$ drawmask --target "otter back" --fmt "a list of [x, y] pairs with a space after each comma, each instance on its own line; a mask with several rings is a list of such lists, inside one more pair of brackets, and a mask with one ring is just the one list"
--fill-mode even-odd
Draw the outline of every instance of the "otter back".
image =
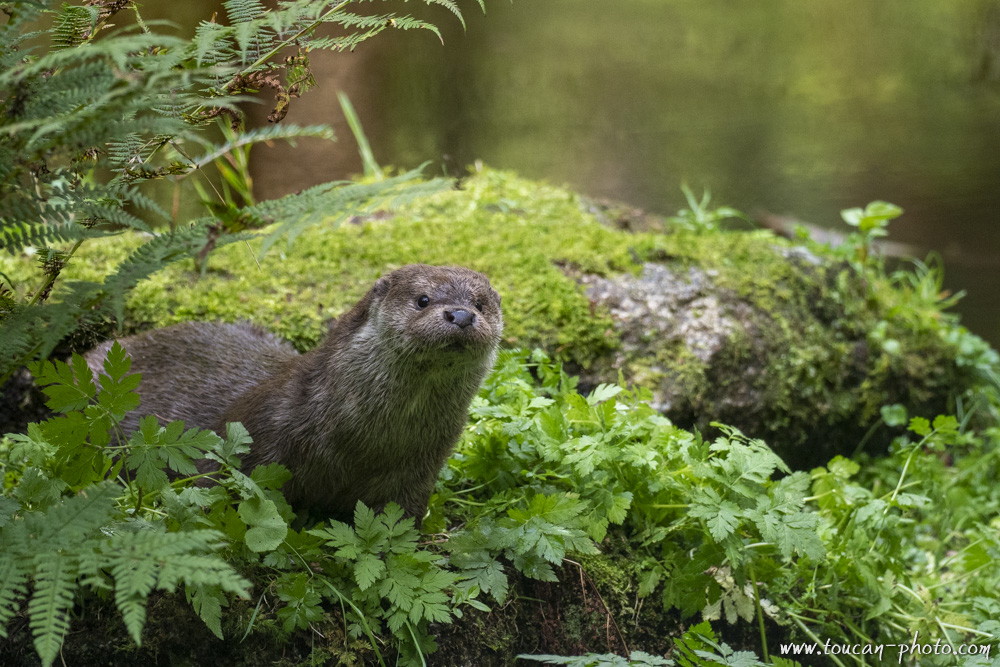
[[[142, 380], [138, 388], [140, 407], [126, 417], [122, 425], [126, 433], [137, 430], [140, 417], [154, 414], [162, 423], [182, 419], [187, 426], [214, 430], [233, 399], [266, 379], [298, 354], [290, 344], [261, 328], [245, 322], [233, 324], [222, 323], [188, 322], [118, 340], [132, 358], [131, 372], [142, 373]], [[107, 341], [84, 355], [94, 375], [103, 373], [103, 362], [114, 341]]]

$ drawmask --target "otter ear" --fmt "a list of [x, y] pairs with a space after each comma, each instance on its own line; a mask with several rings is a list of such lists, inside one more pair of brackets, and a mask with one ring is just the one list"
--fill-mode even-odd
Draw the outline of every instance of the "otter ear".
[[382, 276], [374, 284], [352, 309], [343, 315], [330, 325], [330, 331], [340, 328], [346, 328], [352, 330], [359, 328], [366, 322], [374, 302], [379, 301], [386, 296], [391, 286], [390, 276]]
[[391, 276], [383, 276], [376, 281], [370, 291], [372, 296], [383, 297], [387, 294], [391, 286]]

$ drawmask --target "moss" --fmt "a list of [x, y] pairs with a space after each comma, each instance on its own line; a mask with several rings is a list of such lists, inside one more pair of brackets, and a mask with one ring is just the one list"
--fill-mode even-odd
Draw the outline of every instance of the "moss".
[[[324, 323], [356, 301], [378, 276], [405, 263], [462, 264], [487, 273], [504, 298], [507, 344], [514, 346], [550, 345], [561, 358], [586, 366], [618, 345], [606, 315], [592, 313], [589, 300], [559, 266], [570, 266], [579, 271], [606, 273], [631, 267], [628, 237], [609, 230], [581, 211], [576, 194], [527, 181], [502, 172], [487, 171], [464, 182], [463, 189], [443, 193], [388, 217], [380, 215], [360, 224], [315, 227], [298, 238], [292, 247], [276, 246], [265, 257], [242, 243], [220, 248], [210, 257], [210, 270], [199, 277], [188, 261], [166, 268], [138, 286], [128, 300], [125, 325], [126, 332], [193, 319], [254, 320], [292, 341], [300, 350], [314, 346], [324, 333]], [[66, 279], [99, 280], [140, 240], [132, 234], [87, 243], [64, 274]], [[2, 260], [4, 268], [22, 276], [29, 275], [29, 262]]]
[[[764, 231], [703, 233], [625, 233], [602, 225], [579, 196], [565, 190], [519, 178], [508, 172], [482, 170], [451, 190], [388, 214], [382, 212], [356, 224], [314, 226], [289, 246], [277, 245], [265, 256], [243, 243], [222, 247], [211, 256], [209, 270], [199, 276], [187, 261], [167, 268], [139, 285], [127, 300], [125, 332], [193, 319], [256, 321], [304, 349], [314, 346], [324, 334], [326, 322], [353, 304], [378, 276], [409, 262], [466, 265], [486, 273], [503, 296], [507, 346], [545, 347], [575, 372], [588, 369], [591, 382], [614, 380], [622, 366], [633, 381], [669, 389], [670, 416], [682, 426], [703, 426], [712, 421], [728, 422], [767, 440], [787, 456], [793, 448], [852, 447], [886, 403], [904, 403], [915, 415], [947, 410], [949, 397], [970, 386], [970, 371], [990, 349], [943, 317], [933, 288], [897, 284], [873, 272], [863, 277], [821, 248], [811, 249], [824, 259], [818, 266], [785, 253], [793, 244]], [[648, 341], [646, 349], [624, 350], [609, 314], [590, 300], [574, 278], [586, 273], [609, 276], [638, 271], [645, 261], [659, 261], [678, 273], [694, 267], [709, 277], [725, 309], [742, 327], [707, 364], [677, 339]], [[99, 280], [142, 240], [129, 234], [87, 243], [65, 274], [70, 279]], [[0, 270], [14, 277], [22, 293], [31, 288], [29, 259], [0, 259]]]

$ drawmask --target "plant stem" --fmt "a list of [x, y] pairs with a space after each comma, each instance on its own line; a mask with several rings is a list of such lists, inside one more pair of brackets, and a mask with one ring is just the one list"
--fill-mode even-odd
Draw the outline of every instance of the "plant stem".
[[[58, 274], [58, 273], [47, 274], [46, 280], [34, 295], [27, 305], [30, 307], [36, 304], [40, 300], [41, 296], [54, 282]], [[84, 239], [78, 239], [67, 255], [66, 260], [70, 259], [80, 246]]]
[[754, 592], [756, 609], [758, 620], [759, 629], [762, 646], [763, 659], [765, 663], [770, 662], [768, 651], [766, 634], [765, 629], [760, 594], [754, 568], [751, 562], [749, 569], [750, 577]]
[[284, 48], [307, 32], [315, 28], [327, 17], [337, 12], [350, 3], [350, 0], [344, 0], [326, 12], [312, 23], [302, 29], [293, 36], [282, 41], [279, 45], [250, 65], [242, 70], [239, 75], [241, 76], [267, 61], [283, 48]]

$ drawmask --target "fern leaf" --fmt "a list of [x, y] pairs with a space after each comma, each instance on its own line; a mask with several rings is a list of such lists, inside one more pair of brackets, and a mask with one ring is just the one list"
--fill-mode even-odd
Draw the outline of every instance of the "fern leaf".
[[195, 167], [199, 169], [236, 148], [247, 146], [262, 142], [283, 139], [294, 144], [294, 139], [301, 137], [317, 137], [330, 140], [335, 138], [332, 129], [325, 125], [299, 126], [290, 124], [286, 125], [282, 124], [251, 130], [240, 134], [237, 138], [215, 146], [209, 145], [206, 153], [194, 161]]
[[171, 216], [154, 200], [141, 193], [137, 188], [132, 188], [127, 194], [127, 199], [134, 205], [156, 215], [166, 221], [171, 220]]
[[20, 567], [11, 553], [0, 553], [0, 638], [6, 638], [7, 634], [5, 629], [6, 623], [19, 611], [19, 602], [26, 592], [26, 574]]
[[263, 4], [258, 0], [226, 0], [223, 4], [227, 12], [230, 22], [234, 24], [245, 23], [261, 17], [265, 11]]
[[[218, 556], [184, 554], [164, 558], [157, 587], [173, 592], [181, 581], [189, 585], [218, 585], [221, 590], [244, 597], [248, 597], [250, 586], [249, 582], [238, 574], [233, 568]], [[199, 532], [210, 532], [218, 536], [214, 531], [195, 531]]]
[[445, 179], [419, 180], [422, 166], [414, 170], [377, 183], [329, 183], [313, 187], [297, 194], [261, 203], [247, 209], [245, 213], [264, 225], [283, 220], [265, 238], [261, 247], [261, 256], [281, 237], [287, 235], [289, 244], [293, 243], [296, 237], [309, 226], [323, 220], [330, 224], [335, 224], [352, 215], [364, 214], [380, 206], [399, 206], [418, 197], [441, 191], [451, 186], [451, 180]]
[[129, 633], [137, 644], [141, 644], [141, 632], [146, 619], [146, 604], [148, 596], [156, 584], [158, 564], [155, 553], [144, 547], [144, 542], [149, 544], [148, 533], [134, 533], [121, 536], [122, 539], [113, 539], [115, 558], [110, 572], [115, 580], [115, 601]]
[[73, 603], [76, 576], [75, 557], [56, 551], [45, 551], [36, 555], [34, 559], [34, 593], [28, 607], [31, 628], [37, 653], [46, 667], [52, 664], [58, 653], [64, 636], [69, 628], [69, 619], [68, 612]]
[[[46, 247], [87, 237], [87, 230], [76, 225], [63, 225], [13, 220], [3, 217], [0, 229], [0, 248], [13, 255], [21, 252], [28, 247]], [[6, 205], [0, 206], [0, 216], [4, 215], [4, 209], [12, 208], [15, 202], [11, 202], [11, 206]]]
[[223, 591], [246, 597], [250, 584], [235, 572], [222, 558], [208, 553], [222, 545], [221, 534], [215, 531], [196, 530], [172, 533], [143, 532], [116, 534], [107, 541], [102, 550], [112, 559], [111, 573], [115, 581], [115, 599], [131, 636], [139, 644], [146, 615], [145, 606], [150, 592], [155, 588], [173, 591], [181, 581], [198, 590], [204, 589], [204, 595], [196, 605], [196, 609], [212, 630], [221, 636], [221, 630], [212, 609], [220, 609], [226, 599], [218, 600]]
[[107, 143], [107, 151], [109, 160], [111, 165], [119, 168], [123, 168], [132, 163], [144, 161], [142, 153], [145, 143], [139, 134], [134, 132], [130, 132], [120, 139], [111, 141]]
[[189, 592], [194, 591], [191, 595], [191, 602], [194, 609], [209, 628], [219, 639], [223, 639], [221, 624], [221, 618], [222, 608], [230, 603], [223, 592], [218, 587], [201, 585], [189, 587]]
[[[173, 591], [181, 580], [190, 584], [218, 584], [226, 591], [243, 595], [248, 589], [249, 583], [241, 577], [221, 558], [210, 553], [224, 545], [221, 533], [213, 530], [196, 530], [184, 532], [164, 533], [145, 532], [116, 535], [109, 542], [108, 549], [110, 553], [120, 554], [119, 558], [131, 559], [130, 553], [141, 559], [151, 559], [160, 565], [156, 584], [158, 588]], [[134, 592], [142, 590], [141, 586], [129, 589]], [[217, 579], [211, 578], [215, 573], [219, 575]]]
[[[136, 284], [161, 268], [167, 263], [179, 259], [193, 256], [203, 249], [208, 241], [208, 219], [202, 219], [193, 223], [190, 227], [158, 235], [135, 251], [117, 267], [116, 272], [105, 279], [102, 289], [108, 300], [110, 306], [119, 320], [123, 318], [126, 292]], [[215, 241], [216, 247], [243, 240], [244, 236], [232, 234]], [[82, 300], [78, 298], [73, 301], [78, 304]]]
[[120, 493], [120, 487], [111, 482], [104, 482], [86, 488], [74, 497], [68, 498], [59, 505], [42, 514], [38, 513], [28, 514], [24, 520], [29, 533], [34, 535], [34, 548], [38, 550], [56, 550], [67, 544], [72, 545], [78, 543], [110, 521], [115, 502]]
[[228, 44], [226, 36], [229, 32], [225, 26], [210, 22], [202, 21], [196, 30], [195, 37], [192, 44], [193, 50], [192, 54], [198, 66], [207, 65], [214, 65], [227, 59], [226, 51]]
[[463, 28], [466, 29], [465, 21], [459, 8], [454, 0], [424, 0], [428, 4], [436, 4], [444, 7], [453, 13], [459, 20]]
[[82, 43], [87, 35], [95, 26], [99, 16], [98, 7], [94, 6], [89, 7], [68, 5], [64, 3], [56, 20], [56, 24], [53, 34], [53, 43], [56, 48], [61, 49], [75, 47]]

